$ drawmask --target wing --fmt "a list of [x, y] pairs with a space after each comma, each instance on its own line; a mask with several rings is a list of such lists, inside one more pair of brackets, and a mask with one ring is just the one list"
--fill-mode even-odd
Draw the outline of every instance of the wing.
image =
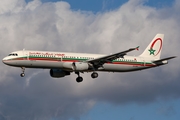
[[123, 58], [125, 54], [126, 55], [129, 51], [130, 52], [134, 50], [138, 50], [139, 46], [135, 48], [129, 48], [131, 49], [127, 50], [113, 54], [101, 57], [91, 60], [86, 61], [92, 64], [94, 68], [99, 68], [100, 67], [105, 63], [111, 62], [116, 59], [119, 58]]

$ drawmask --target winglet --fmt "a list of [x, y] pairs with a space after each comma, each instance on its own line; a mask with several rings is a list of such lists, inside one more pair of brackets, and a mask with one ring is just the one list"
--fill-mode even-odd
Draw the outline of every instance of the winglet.
[[137, 46], [136, 49], [136, 50], [140, 50], [139, 49], [140, 46]]

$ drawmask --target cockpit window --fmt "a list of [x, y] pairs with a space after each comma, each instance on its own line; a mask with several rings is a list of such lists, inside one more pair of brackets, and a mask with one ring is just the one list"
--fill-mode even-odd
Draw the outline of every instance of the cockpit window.
[[7, 56], [18, 56], [18, 54], [16, 53], [12, 53]]

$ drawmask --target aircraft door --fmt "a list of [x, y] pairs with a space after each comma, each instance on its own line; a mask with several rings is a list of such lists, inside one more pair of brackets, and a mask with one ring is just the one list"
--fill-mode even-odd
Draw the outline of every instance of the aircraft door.
[[26, 52], [26, 56], [25, 54], [27, 60], [29, 60], [29, 56], [28, 52]]
[[29, 60], [29, 56], [28, 52], [23, 49], [23, 59], [25, 60]]
[[146, 66], [146, 63], [144, 59], [143, 62], [143, 66]]
[[139, 61], [141, 66], [146, 66], [146, 63], [144, 59], [140, 59], [137, 61]]

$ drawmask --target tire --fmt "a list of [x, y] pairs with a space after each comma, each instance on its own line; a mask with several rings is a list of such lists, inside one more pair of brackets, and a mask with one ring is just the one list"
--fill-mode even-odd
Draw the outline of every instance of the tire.
[[23, 77], [26, 75], [23, 73], [21, 73], [20, 76]]
[[94, 72], [91, 74], [92, 79], [93, 78], [97, 78], [98, 77], [98, 73]]
[[78, 83], [79, 83], [83, 81], [83, 78], [81, 77], [77, 77], [76, 80]]

